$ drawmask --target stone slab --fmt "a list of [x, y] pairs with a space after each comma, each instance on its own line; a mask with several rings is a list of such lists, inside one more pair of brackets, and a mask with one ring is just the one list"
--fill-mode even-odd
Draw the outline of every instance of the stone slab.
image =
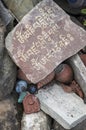
[[51, 118], [43, 112], [41, 110], [40, 112], [31, 114], [26, 114], [24, 113], [22, 118], [21, 125], [21, 130], [50, 130], [51, 124]]
[[38, 92], [37, 96], [39, 99], [41, 104], [41, 108], [44, 112], [48, 114], [64, 127], [64, 128], [69, 129], [70, 129], [75, 126], [79, 123], [83, 121], [85, 118], [86, 120], [86, 106], [81, 98], [76, 95], [77, 94], [71, 93], [70, 94], [65, 92], [64, 91], [61, 87], [61, 85], [53, 84], [50, 85], [45, 88], [47, 89], [42, 89]]
[[6, 47], [14, 61], [23, 71], [26, 75], [26, 76], [31, 82], [36, 83], [43, 79], [48, 75], [63, 61], [69, 57], [75, 54], [82, 48], [86, 45], [85, 40], [86, 42], [86, 34], [85, 30], [84, 30], [70, 20], [70, 18], [58, 5], [51, 0], [44, 0], [41, 2], [26, 15], [24, 17], [21, 21], [15, 28], [8, 36], [6, 40]]
[[77, 82], [78, 82], [82, 89], [84, 93], [85, 97], [85, 103], [86, 101], [86, 68], [82, 61], [81, 60], [78, 54], [73, 56], [69, 59], [69, 61], [74, 71], [74, 75]]

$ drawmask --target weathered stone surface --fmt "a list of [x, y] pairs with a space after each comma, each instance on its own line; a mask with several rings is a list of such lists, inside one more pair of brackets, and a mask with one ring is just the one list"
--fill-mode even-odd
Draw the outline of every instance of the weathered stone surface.
[[81, 122], [86, 119], [86, 106], [81, 98], [74, 94], [75, 93], [69, 93], [71, 94], [64, 92], [64, 91], [61, 87], [61, 85], [54, 84], [50, 84], [50, 86], [46, 86], [46, 89], [43, 89], [39, 90], [37, 95], [36, 95], [39, 99], [40, 100], [41, 108], [44, 112], [48, 114], [64, 127], [64, 128], [69, 129], [70, 129], [75, 126]]
[[41, 1], [42, 0], [10, 0], [12, 1], [7, 0], [3, 0], [6, 5], [12, 12], [18, 21], [22, 19], [23, 16], [24, 18], [24, 15], [30, 11], [37, 3]]
[[14, 85], [14, 84], [16, 77], [16, 66], [13, 62], [8, 55], [7, 51], [5, 49], [4, 44], [4, 40], [5, 28], [1, 21], [0, 22], [0, 100], [12, 92]]
[[0, 60], [0, 100], [4, 98], [6, 96], [12, 92], [16, 79], [16, 66], [8, 55], [8, 54], [5, 50], [4, 52], [3, 61], [1, 62]]
[[[72, 55], [73, 55], [86, 45], [85, 41], [86, 39], [86, 32], [81, 28], [72, 22], [67, 14], [58, 6], [51, 0], [44, 0], [38, 4], [35, 8], [26, 15], [16, 27], [8, 36], [6, 40], [6, 47], [9, 51], [10, 55], [18, 66], [22, 69], [26, 76], [31, 82], [36, 83], [43, 79], [48, 75], [63, 61]], [[77, 34], [76, 32], [77, 29]]]
[[50, 126], [51, 122], [50, 124], [51, 120], [50, 117], [45, 114], [44, 112], [40, 111], [40, 112], [32, 114], [23, 114], [23, 117], [21, 123], [21, 130], [50, 130], [51, 124]]
[[34, 6], [40, 2], [41, 1], [43, 0], [32, 0], [32, 2]]
[[18, 21], [22, 19], [26, 13], [28, 13], [35, 5], [41, 1], [43, 0], [16, 0], [18, 1], [14, 0], [10, 0], [12, 1], [7, 0], [3, 0], [3, 1], [10, 10], [14, 15], [15, 17]]
[[74, 71], [74, 75], [76, 80], [79, 84], [83, 91], [85, 96], [85, 103], [86, 101], [86, 68], [82, 61], [81, 60], [78, 54], [76, 55], [75, 55], [69, 59], [69, 61]]
[[0, 17], [0, 60], [2, 60], [4, 51], [3, 52], [4, 48], [4, 37], [5, 31], [5, 27]]
[[[84, 120], [84, 121], [80, 123], [75, 127], [69, 130], [85, 130], [86, 128], [86, 120]], [[64, 128], [63, 128], [58, 122], [54, 121], [53, 126], [53, 130], [68, 130]]]
[[7, 25], [8, 25], [12, 19], [12, 17], [10, 13], [4, 6], [1, 0], [0, 1], [0, 17], [6, 26]]
[[0, 130], [18, 130], [19, 128], [19, 124], [16, 118], [16, 116], [17, 112], [14, 105], [14, 99], [11, 97], [8, 98], [2, 101], [0, 101]]

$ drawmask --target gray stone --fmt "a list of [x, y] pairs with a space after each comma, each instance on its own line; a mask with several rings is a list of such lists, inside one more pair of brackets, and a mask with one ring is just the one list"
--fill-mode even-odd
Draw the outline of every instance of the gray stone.
[[85, 96], [85, 103], [86, 101], [86, 68], [82, 61], [81, 60], [78, 54], [76, 55], [75, 55], [69, 59], [69, 61], [74, 71], [74, 75], [76, 80], [79, 84], [83, 91]]
[[14, 105], [14, 99], [11, 97], [8, 98], [2, 101], [0, 101], [0, 130], [18, 130], [19, 128], [19, 124], [16, 118], [16, 116], [17, 112]]
[[3, 28], [5, 28], [3, 24], [0, 22], [0, 100], [4, 98], [6, 96], [12, 92], [16, 78], [16, 66], [11, 59], [8, 54], [6, 50], [5, 51], [4, 43], [4, 39], [5, 29]]
[[26, 14], [39, 2], [42, 0], [10, 0], [12, 1], [7, 0], [3, 0], [6, 5], [10, 10], [18, 21], [22, 19], [24, 16]]
[[32, 0], [32, 2], [34, 6], [40, 2], [41, 1], [43, 0]]
[[1, 0], [0, 1], [0, 17], [3, 21], [5, 25], [8, 25], [12, 19], [12, 17], [10, 13], [4, 6]]
[[66, 130], [66, 129], [62, 127], [59, 123], [54, 120], [53, 123], [53, 130]]
[[3, 57], [4, 50], [3, 52], [4, 48], [4, 40], [5, 30], [6, 30], [4, 25], [0, 17], [0, 61]]
[[[86, 120], [84, 120], [84, 121], [80, 123], [75, 127], [69, 130], [86, 130]], [[59, 124], [59, 123], [54, 120], [53, 126], [53, 130], [68, 130], [64, 128]]]
[[48, 114], [64, 127], [64, 128], [69, 129], [70, 129], [75, 126], [81, 122], [85, 119], [86, 119], [86, 106], [81, 98], [76, 95], [77, 94], [72, 93], [68, 93], [64, 92], [64, 91], [61, 87], [61, 85], [54, 84], [50, 84], [46, 89], [42, 89], [38, 91], [37, 97], [39, 98], [41, 106], [41, 108], [44, 112]]
[[21, 130], [50, 130], [50, 125], [51, 127], [50, 123], [51, 125], [51, 118], [44, 113], [45, 112], [39, 111], [41, 112], [30, 114], [25, 114], [24, 112], [23, 117], [21, 123]]
[[80, 10], [80, 8], [74, 8], [71, 6], [69, 4], [67, 0], [63, 1], [65, 0], [54, 0], [60, 7], [61, 5], [61, 9], [62, 8], [67, 12], [74, 15], [77, 15], [81, 13]]
[[3, 59], [4, 60], [0, 61], [0, 101], [2, 99], [12, 92], [12, 90], [13, 90], [16, 79], [16, 66], [11, 59], [6, 51], [5, 49]]

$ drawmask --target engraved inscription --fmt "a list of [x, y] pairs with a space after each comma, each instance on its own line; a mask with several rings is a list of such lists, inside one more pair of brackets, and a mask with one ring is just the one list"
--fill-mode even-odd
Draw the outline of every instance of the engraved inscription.
[[[14, 32], [13, 33], [12, 43], [13, 45], [13, 50], [11, 51], [9, 50], [13, 58], [17, 64], [24, 72], [29, 80], [30, 80], [34, 83], [36, 83], [44, 78], [52, 72], [57, 66], [58, 65], [66, 59], [76, 53], [81, 47], [83, 45], [85, 44], [84, 40], [81, 40], [86, 38], [86, 36], [83, 30], [81, 30], [76, 33], [79, 27], [71, 21], [65, 12], [56, 4], [51, 0], [43, 0], [43, 1], [38, 4], [38, 5], [34, 7], [35, 8], [29, 12], [21, 21], [16, 27]], [[79, 49], [76, 48], [78, 47]]]

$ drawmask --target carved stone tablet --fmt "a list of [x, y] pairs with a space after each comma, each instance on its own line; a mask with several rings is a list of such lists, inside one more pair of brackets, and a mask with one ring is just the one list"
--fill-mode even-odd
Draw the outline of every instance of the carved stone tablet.
[[7, 36], [6, 41], [6, 47], [8, 50], [15, 63], [19, 66], [26, 75], [26, 76], [31, 82], [36, 83], [44, 78], [48, 75], [63, 61], [71, 56], [75, 54], [82, 48], [86, 45], [86, 32], [81, 28], [70, 20], [70, 17], [52, 0], [44, 0], [41, 2], [27, 14], [9, 35]]

